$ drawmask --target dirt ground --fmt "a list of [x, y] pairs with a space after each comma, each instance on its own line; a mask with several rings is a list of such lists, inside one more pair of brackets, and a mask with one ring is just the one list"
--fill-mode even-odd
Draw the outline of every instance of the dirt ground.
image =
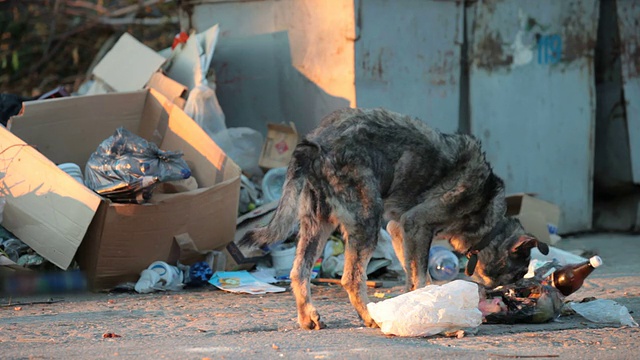
[[[314, 300], [328, 328], [318, 331], [300, 330], [296, 322], [295, 304], [291, 292], [266, 295], [238, 295], [208, 287], [186, 291], [148, 294], [122, 293], [97, 293], [55, 296], [52, 303], [34, 303], [50, 299], [42, 296], [7, 299], [0, 297], [0, 349], [2, 359], [147, 358], [192, 359], [290, 358], [315, 359], [457, 358], [472, 359], [536, 358], [587, 359], [637, 359], [639, 328], [623, 327], [592, 323], [578, 315], [563, 316], [548, 324], [481, 325], [476, 333], [457, 338], [438, 336], [423, 338], [405, 338], [383, 335], [379, 329], [364, 328], [348, 301], [346, 294], [339, 285], [315, 285], [312, 290]], [[586, 249], [599, 253], [605, 264], [593, 274], [579, 291], [571, 295], [567, 300], [579, 300], [591, 296], [600, 299], [612, 299], [627, 307], [636, 321], [640, 321], [640, 265], [636, 262], [640, 255], [640, 236], [613, 234], [598, 234], [565, 239], [557, 246], [564, 249]], [[369, 289], [371, 301], [381, 301], [371, 296], [378, 290], [397, 296], [402, 288], [396, 283], [386, 283], [382, 289]], [[119, 337], [108, 337], [104, 334], [114, 334]]]

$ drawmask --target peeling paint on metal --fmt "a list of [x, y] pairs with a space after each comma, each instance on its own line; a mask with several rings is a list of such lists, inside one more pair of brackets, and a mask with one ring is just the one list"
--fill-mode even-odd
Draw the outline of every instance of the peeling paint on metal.
[[519, 8], [518, 18], [519, 17], [521, 27], [516, 34], [515, 39], [511, 47], [513, 54], [513, 66], [520, 66], [529, 64], [533, 59], [533, 49], [535, 42], [532, 44], [526, 44], [524, 37], [529, 37], [529, 31], [536, 23], [535, 19], [529, 17]]
[[591, 12], [584, 8], [584, 3], [579, 1], [568, 4], [569, 9], [567, 11], [572, 14], [566, 17], [562, 24], [563, 51], [562, 62], [570, 62], [584, 57], [593, 58], [593, 51], [596, 41], [595, 33], [593, 30], [596, 25], [588, 18], [583, 15]]
[[490, 71], [497, 67], [510, 66], [513, 62], [513, 55], [504, 53], [506, 52], [502, 49], [505, 47], [500, 33], [485, 34], [478, 44], [474, 56], [475, 63], [478, 68]]
[[434, 127], [447, 132], [458, 131], [460, 88], [460, 48], [462, 43], [464, 12], [464, 5], [462, 1], [414, 0], [368, 0], [359, 2], [360, 6], [358, 19], [361, 23], [360, 38], [355, 44], [356, 100], [358, 107], [383, 107], [422, 119]]
[[622, 67], [623, 90], [627, 120], [629, 140], [632, 175], [634, 183], [640, 184], [640, 4], [636, 1], [621, 1], [617, 1], [618, 26], [620, 34], [620, 58]]
[[593, 60], [598, 15], [598, 0], [574, 0], [568, 1], [546, 0], [527, 1], [507, 0], [476, 1], [468, 10], [472, 15], [470, 48], [469, 95], [471, 133], [482, 138], [487, 157], [498, 174], [504, 177], [507, 192], [536, 192], [540, 198], [559, 204], [563, 212], [561, 223], [563, 233], [591, 229], [593, 185], [592, 179], [593, 167], [595, 111]]

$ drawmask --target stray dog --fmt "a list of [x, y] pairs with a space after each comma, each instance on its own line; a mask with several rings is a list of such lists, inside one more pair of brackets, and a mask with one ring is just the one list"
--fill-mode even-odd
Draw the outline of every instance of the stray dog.
[[525, 274], [530, 258], [531, 247], [538, 246], [544, 254], [546, 245], [527, 235], [517, 220], [506, 217], [503, 181], [493, 173], [478, 142], [471, 136], [460, 134], [444, 134], [430, 128], [422, 121], [381, 109], [343, 109], [331, 113], [321, 121], [320, 125], [297, 145], [289, 164], [281, 198], [273, 218], [267, 226], [249, 231], [240, 241], [240, 246], [263, 246], [281, 241], [294, 233], [299, 224], [297, 251], [290, 277], [292, 289], [296, 299], [299, 325], [305, 329], [319, 329], [325, 327], [310, 298], [310, 276], [314, 262], [321, 254], [329, 236], [339, 227], [345, 240], [345, 262], [341, 283], [348, 293], [350, 301], [367, 327], [378, 327], [367, 311], [366, 268], [378, 241], [379, 231], [385, 219], [389, 221], [387, 227], [392, 237], [394, 249], [406, 272], [406, 290], [412, 290], [426, 285], [429, 248], [435, 235], [449, 239], [453, 249], [470, 257], [467, 271], [477, 282], [490, 287], [514, 282]]

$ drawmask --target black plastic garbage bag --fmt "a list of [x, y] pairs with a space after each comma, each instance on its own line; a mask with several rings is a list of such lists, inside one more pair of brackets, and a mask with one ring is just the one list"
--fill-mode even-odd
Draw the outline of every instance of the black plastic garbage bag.
[[19, 95], [2, 93], [4, 94], [0, 94], [0, 123], [6, 127], [9, 119], [13, 116], [19, 114], [22, 108], [22, 103], [26, 101], [33, 100], [33, 98], [24, 97]]
[[113, 135], [102, 142], [90, 157], [85, 168], [85, 185], [99, 194], [108, 198], [115, 202], [126, 203], [143, 203], [149, 200], [155, 187], [158, 183], [185, 179], [191, 177], [191, 172], [181, 152], [165, 151], [158, 148], [156, 144], [149, 142], [120, 126]]

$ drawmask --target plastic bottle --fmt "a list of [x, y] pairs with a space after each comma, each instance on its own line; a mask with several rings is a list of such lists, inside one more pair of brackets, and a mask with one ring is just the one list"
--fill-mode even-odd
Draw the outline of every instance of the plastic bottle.
[[588, 276], [598, 267], [602, 264], [602, 259], [598, 256], [593, 256], [587, 261], [576, 264], [568, 264], [557, 270], [550, 275], [551, 284], [559, 290], [563, 295], [567, 296], [575, 292], [582, 286], [585, 279]]
[[277, 168], [273, 168], [268, 171], [263, 178], [262, 183], [262, 189], [265, 203], [274, 201], [279, 200], [282, 195], [282, 190], [286, 177], [287, 167], [279, 167]]
[[433, 246], [430, 250], [429, 255], [428, 270], [431, 276], [432, 280], [439, 281], [450, 281], [455, 279], [459, 273], [459, 259], [452, 251], [442, 246]]

